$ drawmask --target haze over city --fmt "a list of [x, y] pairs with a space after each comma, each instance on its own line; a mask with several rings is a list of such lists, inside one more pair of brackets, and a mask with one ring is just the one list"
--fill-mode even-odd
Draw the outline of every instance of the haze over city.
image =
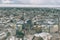
[[1, 5], [2, 4], [4, 3], [8, 3], [19, 4], [29, 4], [40, 5], [60, 5], [60, 0], [0, 0]]

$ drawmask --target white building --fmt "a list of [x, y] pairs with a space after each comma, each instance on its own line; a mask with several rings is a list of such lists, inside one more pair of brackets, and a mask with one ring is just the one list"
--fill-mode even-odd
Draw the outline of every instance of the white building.
[[33, 35], [36, 37], [41, 37], [45, 40], [50, 40], [51, 38], [53, 36], [48, 33], [42, 32], [44, 33], [42, 33], [37, 34], [39, 33]]
[[2, 3], [14, 3], [14, 1], [12, 0], [2, 0]]
[[7, 36], [5, 32], [1, 32], [3, 33], [0, 33], [0, 40], [1, 40]]

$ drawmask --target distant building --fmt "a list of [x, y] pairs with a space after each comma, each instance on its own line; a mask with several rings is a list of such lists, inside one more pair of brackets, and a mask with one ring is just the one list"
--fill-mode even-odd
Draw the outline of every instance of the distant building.
[[0, 34], [0, 40], [4, 40], [3, 39], [5, 40], [5, 37], [8, 35], [4, 32], [3, 32], [1, 33]]
[[16, 30], [22, 31], [23, 26], [24, 22], [23, 20], [19, 20], [16, 25]]
[[16, 36], [19, 37], [23, 37], [24, 33], [22, 33], [24, 21], [21, 20], [17, 22], [16, 27]]
[[32, 40], [50, 40], [51, 38], [53, 36], [48, 33], [42, 32], [44, 33], [38, 33], [40, 34], [36, 33], [38, 34], [34, 34], [34, 36]]
[[13, 0], [2, 0], [2, 3], [13, 3]]
[[37, 32], [35, 33], [41, 33], [42, 31], [42, 26], [40, 25], [34, 25], [33, 29]]
[[50, 32], [53, 33], [57, 33], [58, 31], [58, 25], [52, 25], [54, 26], [50, 28]]

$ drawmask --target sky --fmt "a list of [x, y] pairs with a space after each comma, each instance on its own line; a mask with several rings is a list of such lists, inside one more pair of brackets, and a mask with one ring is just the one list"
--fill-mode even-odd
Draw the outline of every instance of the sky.
[[1, 5], [2, 4], [4, 3], [8, 3], [19, 4], [26, 4], [37, 5], [60, 5], [60, 0], [7, 0], [3, 1], [5, 0], [0, 0]]

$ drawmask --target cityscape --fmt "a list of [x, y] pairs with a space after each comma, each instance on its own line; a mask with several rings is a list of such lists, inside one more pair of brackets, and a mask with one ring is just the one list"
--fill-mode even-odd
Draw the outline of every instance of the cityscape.
[[42, 8], [44, 7], [38, 8], [24, 8], [20, 7], [22, 8], [14, 7], [0, 7], [0, 40], [60, 40], [60, 8]]

